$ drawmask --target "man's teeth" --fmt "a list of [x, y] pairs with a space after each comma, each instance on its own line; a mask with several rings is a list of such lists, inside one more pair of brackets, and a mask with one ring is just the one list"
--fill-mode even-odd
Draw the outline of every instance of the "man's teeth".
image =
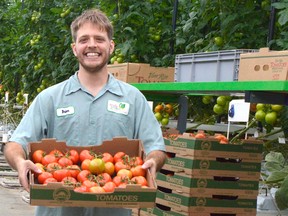
[[89, 53], [85, 54], [89, 57], [92, 56], [99, 56], [99, 54], [97, 53]]

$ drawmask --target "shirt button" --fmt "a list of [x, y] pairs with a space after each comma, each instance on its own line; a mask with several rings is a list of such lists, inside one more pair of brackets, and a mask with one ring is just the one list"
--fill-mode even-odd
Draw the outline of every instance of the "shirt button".
[[95, 124], [95, 121], [91, 121], [90, 124]]

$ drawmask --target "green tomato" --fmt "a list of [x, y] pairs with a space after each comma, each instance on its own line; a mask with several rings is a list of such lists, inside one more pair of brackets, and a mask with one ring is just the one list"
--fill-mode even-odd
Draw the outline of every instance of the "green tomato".
[[265, 117], [265, 121], [267, 124], [274, 125], [276, 123], [277, 119], [277, 113], [274, 111], [267, 113]]
[[222, 37], [218, 36], [219, 37], [215, 37], [214, 40], [215, 44], [220, 47], [223, 46], [223, 41]]
[[160, 112], [156, 112], [154, 115], [157, 120], [157, 121], [161, 121], [162, 119], [163, 118], [161, 113]]
[[226, 97], [224, 96], [220, 96], [218, 97], [217, 97], [216, 101], [218, 105], [223, 106], [227, 105], [226, 104]]
[[169, 118], [164, 118], [161, 120], [161, 124], [164, 126], [168, 124], [169, 122]]
[[219, 115], [224, 113], [224, 107], [218, 104], [215, 104], [213, 108], [213, 111], [217, 114]]
[[282, 105], [272, 104], [271, 107], [272, 110], [278, 112], [282, 110], [283, 106]]
[[262, 109], [257, 111], [256, 111], [255, 115], [255, 119], [259, 121], [264, 121], [265, 119], [266, 114]]

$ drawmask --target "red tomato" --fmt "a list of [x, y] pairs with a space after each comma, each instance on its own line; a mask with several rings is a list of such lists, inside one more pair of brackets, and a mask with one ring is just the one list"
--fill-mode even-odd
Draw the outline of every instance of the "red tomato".
[[76, 186], [74, 189], [75, 192], [89, 192], [89, 189], [84, 185], [79, 185], [81, 186]]
[[145, 177], [141, 176], [136, 176], [132, 178], [131, 181], [132, 182], [136, 184], [138, 184], [142, 186], [148, 186], [148, 183]]
[[124, 183], [127, 183], [129, 180], [129, 178], [124, 176], [117, 176], [113, 177], [112, 181], [115, 183], [115, 184], [117, 188], [120, 184]]
[[115, 166], [115, 172], [117, 173], [119, 170], [124, 169], [130, 169], [130, 165], [123, 163], [125, 162], [119, 161], [117, 163], [116, 161], [114, 168]]
[[44, 156], [45, 156], [45, 152], [42, 150], [37, 150], [33, 152], [32, 157], [32, 161], [35, 163], [41, 163]]
[[131, 157], [130, 160], [131, 167], [132, 166], [142, 165], [144, 162], [142, 158], [138, 156], [134, 157]]
[[79, 158], [82, 163], [85, 159], [89, 159], [91, 160], [95, 157], [95, 153], [92, 151], [90, 151], [86, 149], [85, 149], [81, 151], [79, 155]]
[[60, 181], [65, 185], [72, 186], [75, 186], [77, 184], [77, 180], [73, 177], [69, 176], [65, 177]]
[[77, 176], [80, 172], [81, 171], [79, 166], [75, 164], [69, 166], [67, 166], [66, 169], [69, 170], [70, 173], [72, 177], [77, 178]]
[[132, 173], [133, 176], [144, 176], [145, 178], [146, 174], [146, 170], [142, 168], [142, 165], [138, 165], [138, 166], [133, 167], [130, 169]]
[[123, 161], [123, 158], [127, 155], [123, 152], [116, 152], [118, 153], [114, 154], [113, 159], [114, 157], [114, 163], [118, 162], [119, 161]]
[[126, 169], [122, 169], [117, 172], [117, 176], [124, 176], [129, 178], [130, 180], [132, 177], [132, 172], [130, 170]]
[[54, 162], [50, 163], [46, 166], [46, 170], [49, 172], [53, 173], [55, 170], [62, 169], [62, 168], [57, 162]]
[[102, 158], [105, 163], [108, 162], [114, 163], [114, 159], [112, 155], [110, 153], [106, 152], [102, 154]]
[[43, 183], [43, 185], [46, 185], [50, 182], [57, 182], [57, 180], [55, 178], [51, 177], [50, 177], [46, 179], [45, 180]]
[[105, 193], [105, 190], [100, 186], [94, 186], [90, 188], [89, 191], [89, 192], [96, 193]]
[[96, 186], [100, 186], [99, 185], [97, 182], [89, 180], [88, 178], [87, 181], [86, 179], [83, 183], [82, 181], [82, 185], [87, 186], [85, 187], [89, 188]]
[[[44, 165], [43, 165], [40, 163], [35, 163], [35, 164], [38, 168], [39, 169], [43, 172], [45, 171]], [[40, 173], [33, 172], [35, 177], [37, 178], [39, 174]]]
[[57, 160], [65, 155], [60, 151], [61, 150], [55, 149], [51, 151], [48, 153], [55, 156]]
[[53, 177], [59, 182], [61, 182], [63, 179], [64, 178], [72, 175], [71, 174], [69, 171], [70, 170], [64, 169], [58, 169], [60, 170], [55, 170], [53, 174]]
[[80, 172], [77, 176], [77, 180], [82, 183], [83, 182], [88, 179], [89, 176], [92, 175], [90, 171], [88, 170], [84, 170], [80, 171]]
[[81, 169], [84, 170], [89, 170], [89, 165], [91, 161], [90, 159], [84, 159], [86, 160], [82, 161], [81, 165]]
[[103, 188], [105, 192], [114, 192], [116, 186], [114, 182], [110, 181], [110, 182], [105, 183], [103, 187], [101, 188]]
[[111, 176], [107, 173], [103, 173], [99, 174], [96, 178], [96, 180], [100, 185], [101, 186], [102, 186], [106, 183], [112, 181], [112, 180]]
[[59, 158], [58, 162], [60, 166], [65, 167], [72, 165], [73, 165], [72, 159], [71, 161], [68, 157], [62, 156], [64, 157]]
[[73, 164], [77, 164], [79, 161], [79, 153], [74, 149], [69, 150], [66, 154], [66, 155], [71, 161], [72, 159]]
[[41, 172], [43, 173], [39, 174], [38, 178], [37, 178], [39, 183], [42, 184], [43, 184], [46, 179], [53, 177], [53, 174], [48, 172]]
[[57, 158], [52, 154], [48, 154], [46, 155], [42, 158], [41, 162], [43, 165], [47, 165], [54, 162], [57, 162]]

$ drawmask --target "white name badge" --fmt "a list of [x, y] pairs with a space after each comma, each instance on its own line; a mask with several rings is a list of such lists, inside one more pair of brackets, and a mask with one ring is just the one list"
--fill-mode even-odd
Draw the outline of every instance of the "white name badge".
[[129, 104], [124, 102], [119, 102], [111, 100], [108, 100], [107, 110], [113, 112], [121, 114], [128, 115], [129, 111]]
[[75, 113], [74, 107], [70, 106], [68, 107], [62, 108], [58, 108], [57, 111], [57, 116], [61, 117], [63, 116], [70, 115]]

